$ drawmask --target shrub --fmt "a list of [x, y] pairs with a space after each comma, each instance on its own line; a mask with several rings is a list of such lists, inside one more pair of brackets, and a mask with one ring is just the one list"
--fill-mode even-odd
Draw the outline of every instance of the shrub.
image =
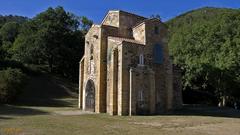
[[21, 70], [17, 69], [13, 69], [9, 68], [8, 69], [0, 71], [0, 103], [7, 103], [12, 102], [21, 91], [23, 89], [26, 78], [25, 74], [22, 73]]

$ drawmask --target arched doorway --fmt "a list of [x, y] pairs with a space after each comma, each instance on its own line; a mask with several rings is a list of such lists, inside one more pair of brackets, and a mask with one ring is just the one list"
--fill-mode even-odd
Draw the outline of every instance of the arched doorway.
[[86, 96], [85, 99], [85, 110], [94, 112], [95, 110], [95, 89], [94, 82], [92, 80], [88, 80], [85, 91], [86, 92], [85, 95]]

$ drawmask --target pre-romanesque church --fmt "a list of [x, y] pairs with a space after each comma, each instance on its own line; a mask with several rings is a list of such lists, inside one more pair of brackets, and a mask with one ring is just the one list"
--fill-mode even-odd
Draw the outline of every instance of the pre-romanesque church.
[[100, 25], [93, 25], [85, 36], [85, 53], [80, 62], [79, 89], [79, 108], [83, 110], [96, 112], [97, 113], [108, 113], [112, 115], [128, 115], [151, 114], [158, 114], [180, 107], [182, 103], [181, 90], [181, 74], [173, 65], [169, 56], [167, 37], [168, 31], [166, 27], [159, 19], [155, 18], [150, 19], [137, 15], [123, 11], [117, 10], [113, 10], [108, 12]]

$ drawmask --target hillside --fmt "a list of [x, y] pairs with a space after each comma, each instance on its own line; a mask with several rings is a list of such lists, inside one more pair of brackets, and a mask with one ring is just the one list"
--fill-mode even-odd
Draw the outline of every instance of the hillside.
[[22, 23], [24, 22], [29, 18], [21, 16], [11, 15], [4, 16], [0, 15], [0, 29], [5, 23], [9, 22], [13, 22]]
[[178, 16], [167, 21], [166, 23], [168, 26], [171, 32], [175, 32], [182, 27], [188, 26], [192, 27], [191, 26], [197, 23], [204, 23], [208, 22], [219, 21], [223, 16], [227, 15], [236, 14], [240, 13], [240, 10], [236, 9], [222, 8], [205, 7], [203, 7], [205, 8], [202, 8], [190, 11], [182, 14]]
[[215, 95], [218, 100], [223, 99], [227, 96], [231, 96], [231, 102], [235, 102], [240, 96], [238, 89], [240, 88], [240, 62], [239, 64], [240, 58], [240, 10], [238, 9], [216, 8], [205, 7], [185, 13], [170, 20], [166, 22], [170, 32], [169, 39], [169, 44], [170, 52], [173, 57], [173, 62], [177, 65], [182, 69], [183, 73], [183, 83], [184, 89], [201, 90], [208, 91], [210, 94]]

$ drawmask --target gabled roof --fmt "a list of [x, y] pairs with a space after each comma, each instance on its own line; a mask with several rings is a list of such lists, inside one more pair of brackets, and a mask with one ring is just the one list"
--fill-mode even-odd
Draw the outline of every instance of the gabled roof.
[[102, 21], [101, 24], [103, 24], [103, 23], [110, 13], [116, 12], [121, 13], [132, 15], [138, 17], [142, 18], [143, 19], [147, 19], [147, 18], [133, 13], [128, 12], [121, 10], [109, 10]]

